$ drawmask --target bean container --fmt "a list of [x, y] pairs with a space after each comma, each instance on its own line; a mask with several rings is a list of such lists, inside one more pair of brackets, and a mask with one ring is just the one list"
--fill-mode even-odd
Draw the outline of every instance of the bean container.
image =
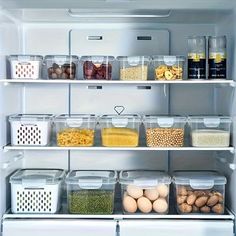
[[226, 178], [222, 175], [216, 172], [212, 171], [179, 171], [174, 173], [174, 177], [173, 177], [175, 189], [176, 209], [179, 214], [224, 214], [225, 192]]
[[76, 214], [96, 214], [94, 215], [103, 214], [113, 214], [114, 203], [115, 185], [116, 185], [117, 173], [114, 171], [79, 171], [75, 170], [70, 172], [67, 176], [66, 180], [67, 188], [67, 193], [68, 209], [69, 213]]
[[147, 80], [148, 78], [148, 68], [150, 61], [150, 57], [146, 56], [121, 56], [117, 57], [118, 62], [119, 60], [120, 66], [120, 80]]
[[191, 133], [191, 140], [192, 146], [199, 147], [228, 147], [230, 144], [230, 133], [231, 119], [230, 117], [218, 116], [205, 116], [207, 117], [199, 116], [190, 116], [189, 119], [189, 123], [191, 130], [190, 135]]
[[176, 116], [171, 117], [169, 116], [152, 116], [148, 115], [143, 117], [143, 122], [145, 126], [146, 134], [146, 143], [148, 147], [180, 147], [184, 145], [184, 137], [186, 120], [188, 120], [184, 117]]
[[19, 170], [10, 177], [11, 191], [11, 209], [13, 213], [57, 213], [61, 206], [61, 195], [62, 183], [66, 174], [63, 170], [55, 169], [23, 169]]
[[47, 55], [46, 57], [45, 55], [44, 63], [46, 67], [47, 71], [47, 79], [76, 79], [76, 75], [78, 62], [78, 58], [77, 56], [59, 55]]
[[74, 114], [70, 115], [62, 114], [63, 115], [57, 116], [54, 120], [54, 122], [56, 130], [56, 135], [57, 145], [60, 146], [64, 147], [69, 146], [93, 146], [95, 133], [96, 119], [95, 115], [89, 114], [91, 115]]
[[169, 210], [169, 188], [171, 181], [170, 177], [164, 172], [158, 171], [145, 171], [138, 170], [140, 171], [122, 171], [120, 174], [120, 180], [122, 192], [122, 200], [123, 210], [125, 214], [143, 213], [146, 214], [150, 213], [167, 214]]

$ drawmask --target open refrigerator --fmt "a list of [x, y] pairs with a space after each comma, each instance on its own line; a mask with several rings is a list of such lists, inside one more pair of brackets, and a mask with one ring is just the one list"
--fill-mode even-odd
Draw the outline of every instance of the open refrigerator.
[[[235, 76], [236, 2], [232, 0], [173, 0], [160, 1], [156, 0], [84, 0], [76, 1], [70, 0], [32, 1], [22, 0], [1, 0], [0, 5], [0, 62], [0, 147], [0, 212], [2, 220], [1, 229], [2, 236], [42, 236], [81, 235], [85, 236], [100, 235], [140, 236], [145, 234], [161, 236], [187, 234], [194, 236], [231, 236], [235, 235], [236, 190], [235, 153]], [[226, 194], [226, 212], [222, 215], [180, 215], [172, 210], [166, 215], [150, 214], [122, 214], [119, 205], [112, 215], [89, 215], [69, 214], [63, 210], [55, 214], [12, 214], [10, 210], [11, 204], [9, 179], [12, 173], [22, 168], [48, 168], [68, 170], [133, 170], [140, 169], [165, 171], [171, 174], [176, 170], [218, 170], [227, 177]], [[143, 128], [140, 132], [141, 141], [138, 147], [113, 148], [102, 147], [99, 137], [95, 137], [95, 145], [91, 147], [58, 147], [54, 145], [46, 146], [10, 146], [10, 125], [7, 118], [13, 114], [94, 114], [98, 116], [106, 114], [113, 114], [116, 106], [124, 106], [126, 114], [137, 114], [141, 115], [156, 114], [189, 116], [187, 115], [223, 115], [231, 117], [232, 122], [230, 147], [191, 147], [188, 143], [183, 147], [170, 147], [154, 148], [146, 147], [143, 139], [145, 135]], [[192, 35], [227, 35], [227, 80], [207, 80], [157, 81], [153, 80], [141, 81], [122, 81], [118, 79], [118, 71], [114, 71], [115, 76], [109, 81], [82, 80], [82, 69], [79, 75], [80, 80], [20, 80], [10, 78], [6, 56], [13, 54], [58, 55], [111, 55], [115, 57], [125, 55], [131, 56], [140, 55], [187, 55], [187, 38]]]

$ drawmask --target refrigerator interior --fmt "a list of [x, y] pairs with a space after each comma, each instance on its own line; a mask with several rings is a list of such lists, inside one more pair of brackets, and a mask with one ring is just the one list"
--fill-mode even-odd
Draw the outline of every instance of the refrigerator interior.
[[[80, 1], [80, 5], [72, 1], [21, 1], [12, 0], [1, 2], [0, 19], [0, 79], [0, 143], [1, 147], [0, 154], [1, 171], [0, 188], [0, 213], [3, 217], [3, 236], [10, 236], [15, 234], [27, 236], [37, 235], [33, 229], [47, 229], [44, 235], [64, 235], [69, 232], [65, 228], [70, 228], [70, 234], [74, 235], [79, 230], [89, 236], [100, 231], [92, 227], [88, 233], [91, 223], [102, 226], [106, 235], [115, 235], [118, 227], [120, 236], [136, 234], [132, 225], [139, 225], [142, 229], [151, 230], [150, 235], [155, 235], [155, 227], [160, 228], [160, 235], [178, 234], [184, 225], [189, 230], [196, 227], [196, 235], [234, 235], [234, 215], [227, 218], [207, 217], [205, 219], [184, 217], [176, 215], [169, 219], [157, 219], [148, 215], [148, 220], [129, 217], [125, 220], [106, 218], [96, 219], [82, 219], [78, 216], [71, 217], [67, 214], [59, 219], [52, 216], [45, 218], [28, 216], [10, 217], [3, 215], [10, 207], [10, 193], [9, 176], [18, 168], [61, 168], [66, 170], [105, 169], [112, 170], [139, 169], [164, 170], [171, 173], [176, 170], [219, 170], [227, 177], [226, 196], [226, 206], [232, 213], [236, 212], [236, 197], [235, 150], [235, 94], [235, 37], [236, 4], [232, 1], [190, 1], [179, 0], [174, 2], [170, 1], [121, 1]], [[7, 146], [10, 142], [10, 129], [7, 116], [18, 113], [55, 114], [91, 113], [97, 115], [113, 114], [116, 105], [124, 106], [126, 114], [200, 115], [229, 115], [233, 121], [231, 133], [231, 148], [224, 150], [150, 150], [120, 149], [112, 150], [108, 148], [99, 149], [101, 142], [97, 134], [95, 149], [64, 150], [45, 148], [28, 149], [24, 148], [15, 149]], [[11, 83], [6, 66], [6, 56], [12, 54], [25, 54], [48, 55], [52, 54], [97, 55], [153, 55], [158, 54], [187, 55], [187, 37], [193, 35], [227, 35], [227, 78], [232, 83], [166, 83], [141, 85], [133, 83], [128, 84], [116, 83], [56, 83], [29, 83], [25, 82]], [[142, 127], [140, 143], [143, 148], [145, 145], [145, 135]], [[140, 17], [140, 15], [158, 15], [163, 17]], [[170, 225], [177, 231], [168, 232]], [[118, 80], [118, 68], [113, 79]], [[185, 146], [189, 147], [189, 140], [185, 139]], [[78, 76], [82, 80], [82, 72]], [[127, 14], [130, 17], [120, 17]], [[207, 229], [210, 224], [213, 228]], [[44, 226], [39, 226], [42, 221]]]

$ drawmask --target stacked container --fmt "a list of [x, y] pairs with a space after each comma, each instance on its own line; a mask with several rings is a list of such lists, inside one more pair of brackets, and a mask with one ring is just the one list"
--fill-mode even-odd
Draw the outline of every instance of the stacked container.
[[95, 115], [86, 115], [78, 114], [68, 115], [62, 114], [64, 115], [57, 116], [54, 121], [56, 129], [56, 135], [57, 145], [60, 146], [69, 146], [73, 147], [80, 146], [93, 146], [94, 144], [95, 128], [96, 124], [96, 120]]
[[191, 130], [191, 138], [192, 146], [199, 147], [228, 147], [230, 143], [230, 129], [231, 121], [230, 117], [218, 116], [210, 116], [206, 117], [198, 116], [191, 116], [193, 117], [189, 117], [189, 123]]
[[213, 171], [191, 171], [193, 172], [186, 171], [181, 172], [175, 172], [174, 177], [175, 192], [176, 202], [176, 209], [179, 214], [191, 214], [189, 213], [198, 214], [210, 214], [208, 213], [217, 214], [224, 214], [225, 190], [226, 178], [218, 173]]
[[13, 213], [56, 213], [60, 209], [61, 205], [61, 196], [62, 182], [66, 173], [62, 170], [44, 169], [22, 169], [13, 174], [10, 179], [11, 187], [11, 205]]
[[113, 214], [114, 202], [115, 189], [117, 174], [115, 171], [79, 171], [75, 170], [70, 172], [67, 176], [66, 180], [67, 188], [67, 193], [68, 209], [69, 213], [80, 214]]
[[11, 125], [11, 144], [13, 145], [34, 146], [45, 146], [49, 144], [50, 142], [51, 133], [52, 115], [32, 114], [16, 114], [18, 115], [13, 115], [9, 117], [9, 121]]
[[120, 180], [122, 192], [122, 200], [123, 210], [125, 214], [138, 213], [151, 213], [167, 214], [169, 210], [169, 187], [171, 180], [169, 176], [165, 172], [155, 171], [124, 171], [120, 173]]

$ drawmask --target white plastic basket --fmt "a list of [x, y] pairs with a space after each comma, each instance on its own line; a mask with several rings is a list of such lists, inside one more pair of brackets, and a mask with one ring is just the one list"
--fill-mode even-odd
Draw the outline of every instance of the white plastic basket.
[[27, 146], [25, 145], [40, 146], [44, 146], [48, 145], [50, 141], [51, 131], [51, 123], [52, 115], [24, 115], [18, 114], [20, 115], [10, 116], [9, 120], [11, 124], [11, 144], [14, 145], [20, 145]]

